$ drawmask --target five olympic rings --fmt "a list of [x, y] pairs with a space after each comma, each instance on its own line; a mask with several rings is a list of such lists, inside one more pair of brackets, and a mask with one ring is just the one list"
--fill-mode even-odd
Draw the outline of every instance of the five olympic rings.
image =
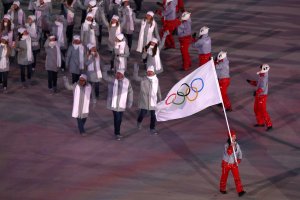
[[[196, 100], [198, 97], [199, 92], [201, 92], [202, 91], [204, 87], [204, 83], [203, 79], [199, 78], [196, 78], [191, 81], [190, 85], [186, 84], [188, 83], [183, 83], [179, 88], [176, 93], [173, 93], [168, 96], [165, 101], [166, 106], [167, 105], [170, 105], [171, 103], [176, 105], [180, 105], [184, 103], [186, 99], [191, 102]], [[200, 90], [198, 87], [194, 86], [195, 81], [200, 81], [201, 83], [201, 85]], [[190, 96], [191, 92], [194, 92], [195, 94], [193, 98], [188, 97]], [[182, 98], [181, 99], [180, 101], [176, 101], [178, 96]]]

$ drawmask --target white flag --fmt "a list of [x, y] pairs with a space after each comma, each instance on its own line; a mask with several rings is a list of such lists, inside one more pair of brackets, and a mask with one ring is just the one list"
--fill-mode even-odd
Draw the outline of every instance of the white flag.
[[210, 61], [198, 68], [178, 82], [169, 92], [165, 99], [157, 104], [156, 115], [157, 121], [166, 121], [186, 117], [196, 113], [208, 107], [222, 102], [221, 96], [214, 63], [212, 58]]

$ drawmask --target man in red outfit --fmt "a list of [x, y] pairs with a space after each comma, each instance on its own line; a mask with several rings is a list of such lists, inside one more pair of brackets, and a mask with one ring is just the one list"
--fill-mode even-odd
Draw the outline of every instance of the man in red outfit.
[[163, 33], [167, 31], [167, 29], [170, 33], [167, 37], [165, 43], [165, 48], [167, 49], [171, 48], [175, 48], [175, 42], [172, 34], [176, 28], [180, 23], [180, 21], [176, 19], [176, 12], [177, 0], [166, 0], [164, 5], [163, 6], [163, 10], [161, 14], [163, 18], [162, 23], [163, 21], [163, 26], [160, 33], [162, 37]]
[[232, 110], [231, 104], [229, 98], [227, 94], [227, 90], [230, 84], [229, 65], [229, 61], [227, 57], [227, 52], [221, 51], [218, 55], [215, 62], [216, 70], [222, 97], [226, 111], [231, 112]]
[[247, 82], [254, 86], [258, 87], [257, 88], [254, 94], [255, 98], [254, 106], [254, 110], [256, 118], [257, 124], [253, 125], [256, 127], [264, 127], [266, 124], [267, 128], [266, 131], [270, 131], [272, 128], [272, 124], [271, 119], [266, 109], [267, 105], [266, 106], [267, 101], [268, 91], [268, 71], [270, 70], [270, 66], [268, 64], [264, 64], [260, 66], [260, 70], [261, 71], [257, 72], [258, 76], [258, 81], [255, 81], [247, 80]]
[[199, 57], [199, 66], [201, 66], [207, 62], [211, 59], [211, 39], [208, 34], [209, 30], [209, 28], [205, 26], [200, 29], [199, 36], [198, 40], [195, 39], [196, 35], [197, 34], [193, 34], [193, 41], [195, 42], [193, 45], [193, 47], [197, 48]]
[[187, 12], [184, 12], [181, 17], [181, 23], [178, 27], [177, 30], [180, 44], [180, 48], [182, 56], [183, 64], [183, 70], [188, 70], [191, 66], [192, 63], [191, 62], [189, 51], [189, 47], [192, 40], [191, 33], [191, 22], [192, 24], [190, 17], [191, 13]]
[[[226, 187], [229, 171], [231, 171], [233, 175], [235, 184], [236, 186], [236, 190], [239, 196], [241, 196], [245, 194], [246, 193], [243, 189], [243, 188], [239, 174], [238, 164], [236, 162], [240, 163], [242, 158], [242, 152], [237, 142], [236, 141], [236, 133], [233, 131], [231, 131], [231, 140], [230, 137], [229, 137], [225, 146], [222, 163], [222, 173], [220, 181], [220, 192], [223, 194], [227, 194]], [[234, 152], [233, 152], [235, 149], [235, 153], [237, 160], [235, 160]]]

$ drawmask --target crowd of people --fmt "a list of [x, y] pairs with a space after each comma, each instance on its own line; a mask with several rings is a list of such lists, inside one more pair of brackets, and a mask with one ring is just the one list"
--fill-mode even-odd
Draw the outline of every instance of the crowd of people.
[[[8, 74], [11, 62], [16, 62], [20, 70], [20, 79], [23, 88], [27, 88], [41, 50], [46, 53], [45, 66], [48, 77], [48, 89], [51, 94], [57, 93], [57, 82], [58, 72], [69, 70], [71, 78], [71, 82], [64, 75], [64, 84], [66, 88], [73, 91], [74, 95], [72, 117], [76, 118], [80, 135], [85, 136], [85, 124], [88, 117], [90, 103], [94, 103], [99, 97], [99, 85], [101, 80], [108, 83], [107, 108], [113, 112], [114, 122], [114, 133], [117, 140], [121, 140], [121, 124], [124, 111], [132, 106], [133, 100], [133, 91], [130, 80], [126, 77], [127, 61], [133, 51], [140, 53], [141, 63], [136, 62], [134, 66], [133, 81], [140, 83], [140, 89], [139, 106], [140, 112], [137, 118], [137, 128], [141, 130], [143, 118], [150, 111], [150, 133], [157, 135], [155, 111], [157, 103], [162, 100], [160, 90], [158, 75], [164, 71], [160, 52], [169, 49], [175, 49], [174, 32], [177, 36], [180, 44], [180, 51], [182, 55], [182, 70], [191, 70], [192, 64], [189, 49], [191, 45], [197, 50], [199, 57], [198, 67], [211, 60], [211, 40], [208, 26], [203, 26], [198, 33], [193, 33], [192, 26], [191, 13], [185, 10], [183, 0], [164, 0], [156, 4], [158, 10], [141, 13], [142, 0], [135, 0], [136, 10], [132, 9], [129, 0], [65, 0], [60, 3], [61, 13], [54, 15], [51, 0], [29, 0], [27, 7], [22, 7], [20, 1], [2, 0], [0, 4], [0, 17], [1, 21], [0, 30], [1, 43], [0, 48], [0, 82], [4, 93], [8, 92]], [[246, 80], [252, 85], [256, 86], [254, 109], [257, 121], [256, 127], [267, 126], [267, 131], [272, 130], [272, 123], [266, 108], [268, 89], [268, 77], [269, 65], [262, 64], [258, 73], [258, 81]], [[234, 148], [240, 163], [242, 154], [240, 148], [235, 141], [235, 132], [225, 146], [222, 175], [220, 186], [220, 192], [226, 194], [226, 183], [229, 170], [232, 170], [236, 182], [237, 190], [241, 197], [244, 193], [232, 153]], [[226, 51], [221, 51], [214, 59], [222, 97], [226, 111], [230, 113], [233, 109], [227, 93], [230, 84], [229, 61]], [[111, 52], [110, 63], [105, 65], [101, 60], [102, 44], [102, 34], [105, 30], [108, 34], [107, 45], [105, 49]], [[77, 13], [81, 13], [81, 25], [80, 33], [73, 34], [76, 22], [75, 18]], [[145, 66], [146, 76], [139, 76], [139, 66]], [[134, 32], [138, 32], [138, 38], [134, 38]], [[133, 40], [137, 40], [137, 46], [133, 46]], [[107, 72], [113, 72], [113, 76]]]

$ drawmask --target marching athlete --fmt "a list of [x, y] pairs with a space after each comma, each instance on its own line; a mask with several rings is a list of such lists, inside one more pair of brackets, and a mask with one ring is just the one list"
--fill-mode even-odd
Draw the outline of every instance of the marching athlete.
[[193, 39], [195, 42], [193, 45], [194, 47], [198, 49], [199, 59], [199, 66], [201, 66], [207, 62], [211, 59], [211, 39], [208, 34], [209, 30], [209, 28], [205, 26], [200, 29], [199, 36], [198, 40], [196, 42], [195, 36], [196, 38], [196, 33], [193, 34]]

